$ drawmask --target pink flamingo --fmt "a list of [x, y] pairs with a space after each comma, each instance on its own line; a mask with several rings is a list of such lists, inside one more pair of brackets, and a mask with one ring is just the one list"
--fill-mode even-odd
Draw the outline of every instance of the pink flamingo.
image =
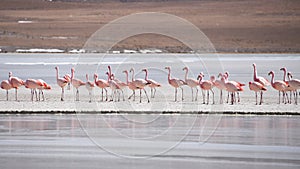
[[31, 90], [31, 101], [33, 101], [34, 93], [36, 96], [36, 101], [38, 101], [38, 99], [36, 89], [38, 89], [38, 88], [43, 86], [43, 84], [41, 82], [34, 79], [27, 79], [25, 82], [25, 87]]
[[279, 91], [279, 105], [280, 103], [280, 92], [282, 92], [284, 97], [285, 93], [285, 91], [288, 86], [286, 82], [278, 80], [276, 81], [274, 80], [274, 76], [275, 76], [273, 71], [271, 71], [267, 74], [272, 76], [271, 79], [271, 84], [274, 89]]
[[232, 105], [235, 101], [235, 93], [240, 91], [244, 91], [243, 90], [242, 86], [241, 86], [237, 83], [233, 81], [229, 81], [228, 82], [227, 77], [226, 75], [222, 75], [224, 76], [221, 79], [224, 84], [225, 84], [226, 90], [229, 92], [227, 93], [231, 93], [231, 103]]
[[110, 80], [110, 82], [109, 82], [112, 92], [111, 98], [113, 101], [113, 96], [114, 94], [116, 99], [116, 95], [118, 91], [119, 96], [118, 101], [120, 101], [120, 90], [123, 95], [123, 101], [125, 101], [124, 94], [124, 93], [122, 89], [126, 86], [126, 84], [122, 82], [117, 79], [115, 79], [114, 75], [111, 70], [111, 66], [109, 64], [108, 67], [108, 76]]
[[6, 99], [8, 102], [8, 92], [12, 87], [12, 86], [9, 82], [8, 80], [3, 80], [1, 83], [0, 87], [5, 90], [6, 90]]
[[[199, 79], [199, 84], [201, 89], [205, 91], [207, 91], [207, 104], [209, 104], [209, 92], [210, 90], [213, 96], [213, 104], [215, 103], [214, 100], [214, 91], [212, 89], [214, 85], [212, 81], [208, 80], [203, 80], [204, 75], [202, 74], [204, 73], [200, 73], [197, 78], [198, 81]], [[205, 104], [205, 95], [202, 91], [203, 97], [203, 104]]]
[[68, 84], [67, 90], [70, 90], [71, 78], [72, 77], [68, 74], [66, 74], [63, 78], [67, 80], [67, 84]]
[[59, 78], [59, 67], [55, 67], [56, 71], [56, 80], [59, 87], [61, 87], [62, 91], [61, 96], [61, 101], [64, 101], [64, 87], [67, 85], [68, 81], [67, 79], [63, 78]]
[[8, 80], [12, 87], [13, 88], [15, 88], [15, 97], [17, 102], [18, 100], [17, 95], [17, 91], [20, 86], [24, 85], [24, 81], [21, 79], [17, 77], [13, 77], [12, 74], [12, 72], [9, 72], [9, 78]]
[[[269, 86], [270, 84], [270, 82], [265, 78], [257, 75], [257, 73], [256, 64], [254, 63], [252, 64], [254, 71], [253, 78], [254, 82], [257, 82], [263, 85], [264, 86]], [[261, 92], [261, 95], [263, 95], [263, 91], [259, 91]], [[263, 100], [261, 100], [261, 103], [263, 103]]]
[[[223, 102], [223, 95], [222, 97], [223, 90], [226, 90], [225, 84], [223, 83], [221, 79], [217, 79], [216, 81], [214, 75], [213, 77], [212, 75], [211, 80], [214, 84], [214, 86], [216, 86], [220, 91], [220, 101], [219, 101], [221, 105]], [[222, 73], [219, 73], [218, 78], [223, 76]]]
[[127, 88], [127, 84], [116, 78], [115, 78], [114, 74], [111, 74], [111, 76], [112, 80], [113, 80], [119, 85], [119, 89], [121, 92], [123, 96], [123, 101], [125, 101], [125, 98], [123, 90], [126, 86]]
[[[106, 73], [108, 76], [108, 81], [109, 87], [110, 87], [112, 92], [111, 95], [111, 100], [109, 101], [113, 101], [114, 97], [116, 102], [117, 101], [116, 96], [116, 91], [121, 88], [119, 86], [114, 80], [113, 81], [109, 72], [106, 72]], [[119, 99], [118, 101], [120, 101], [120, 96]]]
[[104, 89], [106, 93], [106, 101], [108, 100], [107, 89], [105, 88], [109, 87], [108, 80], [107, 81], [103, 79], [98, 79], [98, 76], [95, 72], [94, 77], [94, 81], [96, 85], [97, 86], [102, 89], [102, 102], [103, 100], [103, 93]]
[[198, 92], [198, 88], [196, 87], [200, 84], [199, 83], [197, 80], [190, 78], [188, 78], [188, 73], [189, 69], [188, 67], [184, 67], [183, 70], [187, 71], [185, 73], [185, 83], [191, 88], [192, 94], [192, 101], [194, 101], [194, 95], [193, 91], [195, 90], [193, 90], [195, 87], [196, 91], [196, 94], [195, 101], [197, 101]]
[[263, 97], [262, 93], [264, 93], [261, 91], [265, 91], [267, 90], [265, 86], [258, 82], [249, 82], [249, 89], [255, 92], [256, 100], [256, 105], [258, 104], [257, 93], [258, 92], [260, 92], [260, 103], [259, 103], [261, 106], [262, 102], [262, 95]]
[[85, 84], [82, 80], [78, 79], [75, 78], [75, 70], [73, 67], [71, 70], [71, 82], [74, 88], [75, 86], [76, 90], [76, 101], [79, 101], [79, 87], [85, 85]]
[[[292, 94], [294, 91], [294, 89], [290, 86], [288, 85], [287, 89], [286, 87], [286, 92], [290, 91], [290, 97], [289, 99], [287, 92], [286, 95], [288, 103], [290, 103], [291, 105], [292, 99]], [[286, 79], [287, 74], [287, 70], [284, 66], [283, 68], [279, 69], [284, 72], [283, 77], [283, 81], [288, 84], [289, 84], [289, 80]], [[283, 96], [283, 101], [285, 98], [284, 97], [286, 96]]]
[[[157, 87], [161, 87], [161, 84], [157, 82], [154, 80], [148, 78], [148, 69], [145, 68], [141, 70], [145, 72], [145, 80], [149, 83], [151, 84], [147, 85], [150, 87], [151, 91], [151, 98], [154, 98], [155, 97], [156, 89]], [[153, 91], [154, 89], [154, 93]]]
[[292, 88], [295, 93], [295, 104], [297, 104], [298, 96], [298, 89], [300, 89], [300, 80], [298, 79], [292, 79], [292, 75], [291, 72], [287, 72], [289, 73], [287, 74], [289, 79], [289, 83], [288, 83], [291, 88]]
[[142, 94], [142, 90], [143, 90], [147, 98], [149, 104], [150, 101], [147, 94], [146, 90], [144, 89], [146, 85], [147, 85], [151, 84], [149, 83], [144, 79], [134, 79], [135, 75], [135, 72], [133, 67], [132, 69], [131, 67], [130, 72], [132, 72], [132, 79], [133, 77], [132, 82], [133, 84], [140, 89], [140, 102], [141, 104]]
[[44, 80], [40, 79], [38, 79], [36, 80], [42, 84], [42, 86], [40, 86], [36, 89], [39, 89], [39, 98], [38, 99], [40, 102], [41, 98], [40, 100], [40, 96], [41, 94], [43, 98], [43, 102], [45, 99], [43, 90], [50, 90], [51, 88], [51, 86], [47, 84]]
[[95, 84], [93, 82], [89, 81], [88, 74], [86, 74], [86, 81], [85, 85], [89, 93], [90, 101], [89, 99], [90, 104], [92, 100], [92, 91], [95, 86]]
[[[140, 89], [134, 85], [134, 83], [129, 81], [129, 77], [128, 72], [129, 71], [125, 70], [122, 72], [126, 74], [126, 81], [128, 88], [132, 90], [133, 93], [130, 95], [128, 99], [130, 99], [133, 95], [133, 101], [135, 101], [135, 90], [136, 90]], [[132, 78], [133, 80], [133, 77]]]
[[183, 94], [183, 90], [182, 86], [187, 84], [184, 82], [184, 81], [177, 78], [171, 78], [171, 69], [170, 67], [166, 67], [164, 68], [168, 70], [168, 82], [171, 86], [175, 88], [175, 101], [177, 101], [177, 88], [180, 88], [182, 91], [182, 100], [184, 100]]
[[[241, 86], [239, 87], [245, 86], [245, 84], [235, 81], [229, 81], [232, 83], [236, 85], [237, 86]], [[225, 79], [228, 80], [229, 76], [229, 72], [226, 71], [224, 74], [225, 75]], [[240, 102], [240, 98], [238, 90], [236, 93], [237, 93], [238, 101], [239, 102]], [[228, 104], [228, 100], [229, 94], [228, 92], [227, 102]], [[234, 95], [235, 97], [235, 92]]]

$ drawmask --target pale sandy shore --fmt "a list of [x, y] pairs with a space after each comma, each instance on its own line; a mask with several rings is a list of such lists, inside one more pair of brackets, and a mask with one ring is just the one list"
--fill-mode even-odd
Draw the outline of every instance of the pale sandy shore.
[[[151, 99], [150, 103], [148, 104], [144, 94], [143, 96], [142, 103], [139, 103], [139, 92], [137, 92], [137, 96], [135, 101], [129, 100], [127, 98], [132, 92], [128, 90], [124, 90], [125, 98], [124, 102], [121, 95], [121, 102], [102, 102], [100, 97], [101, 91], [97, 88], [94, 90], [92, 102], [90, 104], [87, 90], [83, 86], [80, 90], [80, 101], [74, 101], [75, 93], [71, 87], [71, 90], [66, 90], [65, 101], [60, 101], [60, 87], [53, 85], [53, 89], [49, 91], [45, 91], [45, 101], [30, 101], [30, 91], [22, 87], [18, 93], [19, 101], [14, 101], [14, 91], [11, 90], [9, 94], [9, 101], [6, 101], [5, 91], [1, 89], [0, 96], [0, 113], [4, 114], [9, 113], [72, 113], [145, 113], [149, 114], [154, 113], [170, 113], [205, 114], [209, 113], [226, 114], [243, 114], [266, 115], [300, 115], [300, 109], [299, 105], [291, 104], [278, 104], [278, 93], [269, 87], [267, 92], [265, 93], [263, 105], [255, 105], [255, 96], [253, 92], [250, 92], [247, 86], [245, 87], [245, 91], [241, 93], [241, 102], [231, 105], [224, 101], [224, 104], [219, 104], [219, 91], [215, 88], [215, 104], [212, 104], [212, 99], [210, 99], [210, 105], [202, 104], [202, 97], [201, 92], [199, 89], [198, 101], [194, 102], [191, 101], [191, 91], [189, 87], [184, 87], [184, 101], [174, 101], [174, 89], [167, 84], [164, 84], [163, 87], [157, 90], [156, 97]], [[182, 98], [179, 94], [177, 98]], [[150, 93], [150, 89], [146, 90]], [[227, 96], [226, 92], [223, 96]]]

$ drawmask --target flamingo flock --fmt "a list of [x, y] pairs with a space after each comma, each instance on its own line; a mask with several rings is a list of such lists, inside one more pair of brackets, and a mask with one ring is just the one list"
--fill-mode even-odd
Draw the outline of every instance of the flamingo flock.
[[[127, 99], [135, 101], [136, 96], [135, 95], [136, 91], [139, 90], [140, 96], [139, 102], [142, 103], [142, 94], [146, 95], [147, 102], [155, 98], [156, 90], [162, 86], [159, 82], [149, 78], [149, 74], [148, 69], [145, 68], [141, 71], [145, 73], [145, 78], [135, 78], [135, 69], [131, 68], [123, 71], [126, 77], [126, 83], [116, 78], [115, 74], [113, 74], [111, 66], [107, 66], [108, 70], [106, 73], [108, 79], [99, 79], [97, 72], [93, 76], [93, 80], [89, 80], [89, 76], [87, 73], [85, 81], [75, 78], [75, 69], [71, 67], [71, 77], [68, 73], [61, 77], [59, 76], [59, 67], [55, 67], [56, 73], [56, 83], [61, 89], [60, 101], [64, 101], [65, 86], [69, 91], [71, 84], [76, 91], [75, 101], [79, 101], [79, 89], [81, 86], [85, 86], [89, 95], [89, 102], [92, 102], [93, 96], [93, 91], [96, 86], [101, 90], [101, 101], [120, 101], [121, 95], [122, 93], [123, 101], [126, 101], [124, 91], [127, 87], [133, 92]], [[209, 104], [211, 99], [211, 104], [215, 104], [215, 94], [214, 89], [215, 87], [220, 91], [219, 104], [223, 104], [223, 92], [228, 91], [227, 99], [226, 103], [234, 104], [240, 102], [240, 92], [243, 92], [245, 84], [233, 80], [229, 80], [229, 72], [219, 73], [217, 77], [213, 76], [209, 76], [207, 80], [203, 78], [207, 77], [201, 72], [196, 79], [191, 78], [188, 76], [189, 68], [185, 66], [182, 70], [186, 72], [183, 80], [172, 76], [171, 73], [171, 67], [167, 66], [166, 68], [168, 74], [167, 79], [170, 86], [174, 88], [174, 99], [176, 103], [178, 100], [178, 87], [181, 91], [181, 100], [184, 101], [184, 86], [188, 86], [191, 90], [192, 96], [191, 101], [197, 101], [198, 90], [201, 89], [203, 98], [202, 101], [203, 104]], [[292, 73], [286, 71], [288, 70], [284, 67], [280, 69], [283, 73], [283, 80], [275, 80], [275, 74], [273, 70], [268, 73], [270, 77], [270, 82], [265, 78], [261, 76], [258, 76], [256, 64], [253, 62], [253, 81], [248, 82], [249, 89], [255, 93], [255, 104], [260, 105], [263, 103], [263, 93], [267, 91], [267, 87], [271, 85], [274, 90], [278, 91], [279, 95], [278, 99], [278, 103], [292, 104], [292, 98], [297, 105], [298, 95], [300, 87], [300, 79], [293, 79]], [[31, 101], [43, 101], [45, 101], [44, 90], [50, 90], [51, 86], [41, 79], [31, 79], [23, 80], [14, 76], [10, 71], [8, 75], [8, 80], [3, 80], [0, 85], [2, 89], [6, 90], [6, 100], [9, 100], [9, 90], [15, 89], [15, 100], [18, 101], [18, 90], [22, 85], [31, 90]], [[150, 97], [149, 99], [146, 87], [150, 88]], [[108, 89], [110, 89], [111, 93], [109, 99]], [[260, 96], [260, 100], [258, 100], [258, 95]]]

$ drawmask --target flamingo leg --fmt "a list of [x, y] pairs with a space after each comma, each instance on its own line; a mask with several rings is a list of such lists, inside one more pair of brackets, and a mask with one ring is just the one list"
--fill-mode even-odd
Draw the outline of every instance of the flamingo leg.
[[202, 89], [203, 102], [204, 105], [205, 103], [205, 93]]
[[108, 93], [106, 88], [103, 89], [106, 91], [106, 99], [105, 101], [108, 101], [108, 94], [107, 93]]
[[148, 101], [149, 104], [150, 102], [149, 98], [145, 89], [143, 89]]
[[194, 101], [193, 90], [192, 86], [191, 88], [192, 94], [192, 101]]
[[177, 88], [175, 88], [175, 103], [177, 100]]
[[280, 90], [279, 93], [279, 103], [277, 104], [280, 104]]
[[18, 101], [17, 94], [17, 88], [15, 88], [15, 100]]
[[229, 93], [228, 91], [227, 99], [226, 103], [228, 103], [229, 99]]
[[92, 97], [91, 95], [91, 91], [89, 91], [89, 95], [90, 99], [89, 101], [91, 104]]
[[6, 90], [6, 99], [8, 102], [8, 90]]
[[214, 92], [211, 88], [211, 90], [213, 97], [213, 104], [215, 104], [214, 97]]
[[255, 92], [256, 102], [256, 106], [258, 104], [257, 99], [257, 92]]
[[76, 101], [79, 101], [79, 91], [77, 87], [76, 97]]
[[104, 89], [103, 87], [101, 93], [102, 97], [101, 95], [101, 100], [103, 103], [103, 97], [104, 99], [103, 92], [104, 94]]
[[237, 92], [238, 100], [239, 103], [240, 101], [240, 97], [239, 92]]
[[125, 101], [125, 98], [123, 90], [121, 90], [123, 97], [123, 101]]
[[184, 88], [180, 87], [182, 91], [182, 102], [184, 100], [183, 89]]
[[140, 102], [141, 104], [142, 95], [141, 97], [142, 91], [142, 89], [140, 89]]
[[223, 93], [221, 89], [220, 92], [220, 104], [224, 104], [223, 103], [222, 93]]
[[62, 101], [64, 101], [64, 88], [62, 87], [61, 100]]
[[198, 93], [198, 88], [196, 86], [196, 94], [195, 101], [197, 101]]
[[207, 90], [207, 103], [206, 103], [208, 106], [209, 102], [209, 90]]
[[156, 88], [154, 88], [153, 99], [155, 96], [156, 92]]
[[261, 92], [260, 102], [260, 106], [262, 104], [263, 92]]
[[38, 101], [38, 98], [36, 89], [34, 89], [34, 90], [36, 97], [36, 101]]
[[234, 101], [234, 95], [232, 91], [231, 96], [231, 105], [233, 105]]

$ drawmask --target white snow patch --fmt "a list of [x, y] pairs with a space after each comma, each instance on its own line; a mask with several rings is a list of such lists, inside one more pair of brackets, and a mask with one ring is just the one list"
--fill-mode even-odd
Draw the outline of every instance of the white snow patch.
[[123, 52], [128, 54], [129, 53], [137, 53], [137, 51], [133, 50], [124, 49]]
[[85, 53], [85, 50], [83, 49], [73, 49], [68, 52], [70, 53]]
[[27, 20], [20, 20], [16, 22], [23, 24], [33, 23], [33, 21]]
[[17, 49], [16, 52], [21, 53], [63, 53], [64, 51], [65, 50], [57, 49], [41, 49], [35, 48], [33, 49]]

